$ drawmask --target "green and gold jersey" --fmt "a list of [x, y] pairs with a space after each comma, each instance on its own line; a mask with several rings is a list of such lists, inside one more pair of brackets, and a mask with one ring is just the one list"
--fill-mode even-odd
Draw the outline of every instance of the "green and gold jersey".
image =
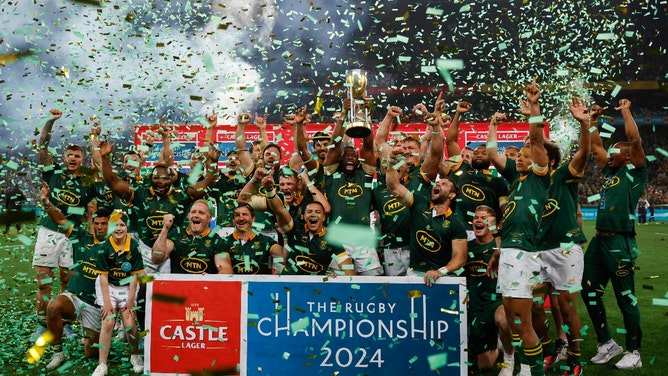
[[208, 229], [201, 235], [193, 235], [188, 228], [175, 227], [168, 233], [168, 239], [173, 243], [174, 247], [169, 256], [172, 274], [217, 274], [218, 270], [215, 264], [215, 255], [224, 250], [222, 243], [222, 239]]
[[173, 214], [175, 217], [173, 226], [181, 228], [187, 215], [186, 211], [192, 201], [186, 194], [179, 190], [171, 187], [166, 195], [162, 196], [158, 196], [151, 187], [137, 186], [134, 191], [133, 197], [131, 201], [133, 205], [129, 210], [129, 216], [139, 220], [129, 222], [131, 231], [136, 231], [143, 243], [151, 247], [162, 230], [163, 224], [163, 218], [165, 214]]
[[579, 199], [578, 192], [578, 184], [582, 175], [579, 175], [570, 169], [570, 164], [563, 164], [551, 172], [550, 185], [548, 193], [548, 200], [544, 208], [538, 231], [539, 249], [544, 250], [557, 248], [566, 244], [576, 244], [586, 242], [586, 238], [577, 220], [577, 207]]
[[467, 235], [463, 221], [449, 209], [446, 215], [435, 215], [430, 200], [426, 195], [419, 193], [413, 195], [413, 201], [409, 211], [411, 216], [410, 245], [411, 249], [410, 266], [413, 270], [421, 272], [438, 269], [446, 265], [452, 259], [452, 240], [459, 239], [466, 239]]
[[488, 170], [475, 170], [467, 163], [462, 163], [460, 168], [455, 171], [451, 171], [450, 176], [459, 188], [459, 193], [455, 201], [455, 212], [458, 213], [465, 223], [471, 223], [477, 206], [484, 205], [489, 206], [496, 212], [497, 218], [501, 218], [502, 213], [499, 202], [507, 200], [509, 194], [508, 187], [503, 179], [495, 176]]
[[345, 250], [341, 247], [330, 244], [325, 240], [326, 229], [317, 234], [311, 234], [302, 227], [294, 227], [286, 234], [288, 243], [286, 247], [290, 257], [281, 273], [283, 275], [326, 275], [328, 267], [332, 259], [346, 255]]
[[95, 281], [97, 277], [97, 264], [98, 254], [94, 247], [99, 242], [89, 233], [80, 226], [76, 226], [69, 238], [73, 248], [73, 259], [74, 263], [71, 270], [71, 278], [67, 285], [67, 291], [72, 293], [88, 304], [95, 305]]
[[233, 227], [232, 218], [234, 209], [237, 205], [237, 199], [241, 190], [247, 182], [246, 178], [240, 175], [236, 174], [230, 177], [222, 173], [219, 173], [217, 182], [215, 183], [214, 187], [208, 190], [208, 195], [215, 199], [217, 211], [216, 216], [216, 225], [220, 227]]
[[[545, 170], [545, 175], [539, 175], [532, 169], [528, 174], [520, 177], [516, 183], [516, 188], [512, 190], [504, 211], [501, 230], [502, 248], [517, 248], [532, 252], [538, 251], [537, 231], [539, 222], [542, 216], [544, 207], [547, 201], [547, 193], [549, 186], [549, 171]], [[508, 164], [504, 172], [508, 171]]]
[[349, 224], [370, 226], [370, 213], [372, 209], [372, 183], [373, 175], [366, 173], [361, 166], [351, 176], [337, 171], [325, 176], [326, 196], [331, 206], [330, 223], [344, 223]]
[[[49, 166], [44, 166], [42, 173], [42, 180], [48, 182], [50, 189], [49, 201], [55, 206], [71, 221], [77, 225], [81, 224], [82, 218], [86, 211], [87, 206], [90, 201], [95, 199], [97, 192], [93, 179], [82, 175], [67, 174], [57, 163]], [[54, 231], [58, 231], [58, 225], [50, 219], [49, 215], [44, 215], [40, 220], [39, 225], [50, 229]]]
[[234, 274], [244, 274], [248, 275], [261, 274], [273, 274], [272, 267], [273, 261], [270, 252], [271, 247], [277, 244], [275, 240], [263, 234], [252, 234], [248, 241], [243, 242], [235, 233], [231, 234], [222, 240], [221, 247], [222, 252], [227, 252], [230, 256]]
[[480, 244], [475, 239], [468, 242], [468, 254], [467, 263], [465, 268], [466, 272], [467, 287], [469, 291], [469, 309], [472, 314], [476, 312], [482, 312], [497, 307], [502, 304], [502, 296], [496, 292], [497, 280], [492, 278], [487, 275], [487, 264], [495, 250], [496, 244], [495, 239], [485, 244]]
[[96, 269], [98, 274], [107, 274], [109, 283], [120, 287], [123, 280], [133, 275], [137, 275], [144, 272], [144, 266], [138, 243], [133, 239], [128, 236], [125, 246], [121, 249], [114, 241], [112, 237], [103, 242], [96, 245], [93, 249], [97, 254], [97, 265]]
[[600, 199], [597, 214], [596, 225], [596, 229], [600, 231], [606, 231], [630, 234], [634, 233], [635, 212], [635, 208], [640, 196], [644, 193], [648, 179], [648, 174], [647, 163], [636, 169], [631, 163], [615, 171], [606, 165], [602, 171], [605, 178], [600, 194]]

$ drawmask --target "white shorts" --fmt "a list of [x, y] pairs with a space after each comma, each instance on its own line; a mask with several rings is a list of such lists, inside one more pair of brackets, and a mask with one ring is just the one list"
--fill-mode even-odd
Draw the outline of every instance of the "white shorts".
[[[129, 285], [121, 286], [117, 286], [112, 284], [108, 284], [109, 288], [109, 295], [111, 303], [113, 309], [120, 309], [125, 307], [128, 299], [129, 291], [130, 290]], [[104, 304], [104, 300], [100, 281], [100, 277], [98, 276], [95, 283], [96, 295], [96, 302], [101, 308]], [[135, 290], [135, 296], [132, 298], [136, 305], [139, 288], [138, 286]]]
[[78, 297], [70, 292], [65, 292], [59, 294], [69, 299], [72, 303], [75, 309], [75, 313], [80, 320], [83, 327], [99, 333], [101, 328], [101, 317], [100, 308], [89, 304], [83, 301]]
[[34, 267], [47, 267], [51, 268], [60, 267], [69, 267], [73, 265], [73, 252], [70, 240], [62, 233], [43, 227], [39, 227], [35, 243], [32, 265]]
[[149, 275], [162, 274], [169, 274], [171, 271], [171, 263], [169, 257], [161, 264], [156, 264], [152, 262], [152, 247], [148, 246], [142, 241], [138, 239], [139, 247], [143, 261], [145, 269], [145, 273]]
[[[343, 244], [343, 247], [348, 255], [353, 259], [353, 261], [357, 275], [374, 276], [383, 275], [384, 271], [375, 248], [367, 246], [352, 246]], [[330, 270], [339, 271], [341, 270], [338, 264], [333, 259], [330, 265]]]
[[498, 277], [498, 287], [503, 297], [518, 298], [533, 298], [533, 289], [535, 285], [541, 282], [539, 276], [541, 269], [541, 264], [539, 260], [540, 252], [529, 252], [525, 250], [514, 248], [502, 248], [500, 254]]
[[385, 276], [405, 276], [410, 264], [410, 248], [408, 245], [403, 247], [393, 248], [383, 248]]
[[541, 264], [540, 280], [551, 283], [557, 291], [567, 291], [571, 293], [579, 292], [582, 288], [581, 285], [584, 263], [584, 258], [582, 246], [578, 244], [575, 244], [567, 250], [560, 247], [540, 252], [541, 256], [540, 260]]

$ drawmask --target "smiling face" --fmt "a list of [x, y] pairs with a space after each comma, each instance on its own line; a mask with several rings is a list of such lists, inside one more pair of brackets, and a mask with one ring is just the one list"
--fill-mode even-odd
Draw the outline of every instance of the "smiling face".
[[447, 200], [451, 200], [455, 198], [456, 194], [456, 188], [453, 182], [448, 179], [444, 178], [436, 182], [431, 192], [431, 202], [437, 205], [445, 203]]
[[491, 233], [489, 226], [494, 223], [495, 219], [494, 214], [490, 213], [491, 209], [490, 210], [482, 209], [476, 209], [472, 222], [473, 231], [476, 238], [481, 239], [488, 238]]
[[112, 231], [111, 235], [115, 243], [120, 246], [124, 245], [127, 239], [127, 235], [128, 231], [127, 226], [123, 219], [118, 219], [117, 221], [113, 222], [114, 226], [113, 233]]
[[630, 159], [630, 149], [627, 142], [616, 142], [608, 151], [608, 164], [611, 168], [616, 169], [622, 167], [628, 163]]
[[295, 194], [297, 187], [297, 179], [295, 175], [289, 176], [285, 176], [281, 175], [279, 179], [279, 189], [282, 193], [284, 197], [284, 202], [288, 205], [292, 204], [295, 198]]
[[525, 147], [520, 150], [519, 156], [516, 161], [516, 168], [519, 173], [523, 174], [527, 174], [529, 171], [529, 167], [532, 163], [530, 151], [530, 147]]
[[156, 194], [161, 195], [166, 194], [169, 190], [171, 183], [171, 177], [167, 168], [162, 166], [155, 167], [151, 176], [151, 186]]
[[415, 165], [419, 164], [420, 159], [419, 158], [419, 154], [420, 150], [419, 143], [415, 139], [411, 137], [405, 138], [401, 144], [406, 163], [410, 165]]
[[355, 172], [359, 165], [359, 160], [357, 152], [354, 148], [350, 147], [345, 147], [342, 156], [341, 160], [343, 172], [349, 174]]
[[[238, 159], [238, 154], [235, 152], [230, 152], [227, 157], [227, 163], [226, 165], [230, 172], [237, 172], [241, 165]], [[258, 154], [259, 156], [259, 151]]]
[[255, 217], [248, 207], [244, 206], [240, 206], [234, 209], [233, 218], [233, 222], [236, 231], [241, 232], [250, 232], [252, 229], [252, 225], [255, 219]]
[[312, 202], [307, 205], [303, 215], [303, 218], [306, 225], [307, 230], [312, 233], [318, 233], [323, 229], [326, 216], [323, 206], [318, 202]]
[[63, 159], [67, 173], [73, 174], [77, 172], [82, 163], [83, 159], [83, 152], [77, 148], [67, 148]]
[[209, 227], [210, 222], [212, 218], [211, 211], [209, 207], [206, 202], [200, 201], [196, 201], [191, 207], [188, 216], [190, 231], [193, 235], [200, 235], [204, 233]]
[[280, 164], [281, 154], [280, 149], [273, 145], [269, 145], [265, 150], [263, 154], [263, 159], [265, 163], [265, 168], [276, 168]]
[[133, 176], [136, 174], [140, 164], [140, 158], [138, 154], [134, 153], [129, 153], [124, 156], [122, 167], [127, 176]]
[[461, 155], [462, 155], [463, 160], [470, 164], [471, 164], [474, 151], [474, 150], [469, 147], [465, 147], [462, 151]]
[[330, 140], [328, 139], [315, 139], [313, 145], [314, 149], [314, 153], [321, 162], [324, 161], [327, 153], [329, 144], [330, 144]]

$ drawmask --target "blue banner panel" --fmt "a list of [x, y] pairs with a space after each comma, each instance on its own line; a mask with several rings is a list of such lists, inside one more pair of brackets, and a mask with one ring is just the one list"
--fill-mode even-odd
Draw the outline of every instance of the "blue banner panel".
[[248, 375], [463, 375], [467, 373], [466, 361], [466, 319], [465, 308], [461, 303], [465, 297], [464, 278], [442, 278], [447, 281], [429, 288], [418, 278], [357, 278], [346, 283], [318, 282], [276, 278], [270, 283], [249, 281], [247, 285], [247, 348], [246, 371]]

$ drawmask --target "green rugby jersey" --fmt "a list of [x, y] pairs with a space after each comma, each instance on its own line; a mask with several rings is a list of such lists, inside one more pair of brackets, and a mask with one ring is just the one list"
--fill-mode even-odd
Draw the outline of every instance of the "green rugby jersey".
[[192, 201], [186, 194], [181, 191], [171, 187], [165, 196], [158, 196], [151, 187], [140, 186], [135, 188], [131, 202], [133, 204], [128, 213], [131, 219], [136, 218], [139, 220], [130, 222], [130, 230], [138, 232], [140, 238], [147, 246], [152, 246], [162, 230], [163, 224], [163, 218], [165, 214], [171, 214], [175, 215], [173, 227], [182, 227], [187, 215], [186, 211]]
[[[546, 171], [544, 176], [537, 175], [533, 169], [527, 175], [519, 177], [516, 182], [516, 188], [512, 190], [504, 211], [501, 230], [502, 248], [517, 248], [532, 252], [538, 251], [538, 242], [537, 235], [538, 225], [543, 213], [544, 206], [547, 201], [547, 193], [549, 185], [549, 171]], [[503, 173], [508, 173], [508, 164]]]
[[468, 242], [468, 255], [466, 267], [466, 273], [467, 287], [469, 291], [469, 310], [472, 312], [480, 312], [497, 307], [502, 304], [502, 296], [496, 292], [497, 280], [492, 278], [487, 275], [487, 264], [495, 250], [496, 244], [495, 239], [485, 244], [479, 244], [475, 239]]
[[74, 263], [71, 272], [71, 278], [67, 285], [67, 291], [74, 294], [87, 304], [95, 305], [95, 281], [97, 277], [97, 266], [98, 252], [94, 249], [94, 245], [101, 243], [80, 226], [75, 226], [75, 228], [69, 237], [73, 248], [73, 257]]
[[430, 199], [424, 194], [419, 193], [413, 195], [413, 201], [409, 211], [411, 218], [411, 234], [410, 245], [411, 249], [410, 266], [415, 271], [424, 272], [431, 270], [436, 270], [446, 265], [452, 259], [452, 239], [466, 239], [467, 235], [463, 221], [449, 209], [446, 215], [440, 215], [434, 216]]
[[311, 235], [304, 227], [294, 227], [286, 234], [288, 243], [287, 248], [289, 255], [285, 268], [281, 272], [282, 275], [326, 275], [328, 267], [334, 256], [346, 256], [345, 250], [341, 247], [330, 244], [325, 240], [326, 228], [320, 233]]
[[497, 218], [501, 218], [502, 214], [499, 202], [500, 198], [507, 198], [509, 194], [508, 187], [503, 179], [495, 176], [488, 170], [473, 170], [471, 166], [467, 163], [461, 163], [460, 168], [455, 171], [451, 171], [450, 176], [460, 189], [454, 206], [455, 210], [466, 223], [471, 223], [477, 206], [484, 205], [489, 206], [496, 212]]
[[570, 169], [570, 164], [563, 164], [555, 170], [551, 170], [550, 184], [548, 195], [548, 200], [544, 208], [538, 231], [539, 249], [544, 250], [557, 248], [563, 245], [572, 243], [576, 244], [586, 242], [586, 238], [577, 220], [577, 207], [579, 199], [578, 192], [578, 186], [581, 176]]
[[605, 178], [600, 194], [600, 199], [597, 213], [596, 226], [596, 230], [632, 234], [634, 230], [635, 217], [634, 215], [636, 205], [641, 195], [645, 192], [648, 176], [647, 163], [636, 169], [631, 163], [625, 166], [616, 170], [611, 169], [607, 164], [603, 169], [603, 175]]
[[[48, 182], [50, 189], [49, 200], [55, 206], [65, 215], [67, 219], [79, 225], [90, 201], [95, 199], [97, 192], [93, 181], [89, 182], [85, 176], [68, 174], [57, 164], [48, 166], [44, 166], [42, 173], [42, 180]], [[47, 215], [43, 215], [38, 224], [54, 231], [58, 231], [58, 225]]]
[[168, 235], [168, 239], [173, 243], [174, 247], [169, 256], [170, 261], [171, 273], [176, 274], [217, 274], [218, 270], [215, 263], [215, 255], [223, 251], [222, 239], [208, 229], [202, 235], [193, 235], [188, 228], [177, 227], [173, 227]]
[[144, 272], [144, 266], [138, 243], [133, 239], [128, 236], [125, 247], [121, 249], [116, 244], [112, 237], [103, 242], [96, 245], [93, 249], [97, 254], [97, 265], [96, 269], [98, 274], [107, 274], [109, 283], [117, 286], [121, 286], [121, 281], [133, 275], [137, 275]]
[[221, 252], [228, 252], [230, 256], [234, 274], [244, 274], [248, 275], [261, 274], [272, 274], [272, 267], [273, 261], [270, 252], [271, 247], [277, 244], [275, 240], [268, 236], [261, 234], [252, 234], [247, 242], [243, 243], [236, 233], [233, 233], [223, 239], [221, 243]]
[[370, 226], [370, 214], [372, 206], [372, 183], [373, 175], [365, 172], [363, 167], [359, 167], [352, 176], [336, 171], [325, 177], [326, 187], [326, 196], [331, 206], [330, 223], [344, 223], [349, 224]]

